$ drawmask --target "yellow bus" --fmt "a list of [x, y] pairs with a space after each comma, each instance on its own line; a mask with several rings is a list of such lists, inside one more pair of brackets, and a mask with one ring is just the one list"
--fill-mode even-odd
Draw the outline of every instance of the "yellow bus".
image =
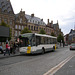
[[57, 37], [55, 37], [48, 35], [43, 34], [31, 33], [25, 33], [27, 34], [22, 34], [19, 36], [20, 42], [20, 48], [19, 49], [21, 54], [33, 54], [40, 53], [44, 54], [45, 52], [49, 51], [53, 50], [51, 51], [55, 51], [56, 47], [55, 45], [57, 42]]

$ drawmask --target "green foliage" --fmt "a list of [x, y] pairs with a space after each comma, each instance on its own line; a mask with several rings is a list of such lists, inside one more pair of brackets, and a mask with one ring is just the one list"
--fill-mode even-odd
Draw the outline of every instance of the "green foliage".
[[64, 38], [60, 33], [58, 37], [57, 36], [57, 41], [61, 43], [62, 42], [64, 42]]
[[51, 36], [55, 36], [55, 35], [52, 31]]
[[9, 27], [9, 25], [7, 25], [3, 20], [0, 25], [2, 26]]
[[[9, 36], [8, 40], [11, 40], [12, 32], [12, 30], [9, 25], [4, 22], [3, 20], [0, 25], [5, 27], [9, 27]], [[7, 38], [2, 38], [5, 40]]]
[[46, 34], [46, 33], [42, 28], [39, 33], [40, 34]]
[[25, 26], [24, 30], [21, 31], [21, 34], [28, 33], [33, 33], [26, 27]]

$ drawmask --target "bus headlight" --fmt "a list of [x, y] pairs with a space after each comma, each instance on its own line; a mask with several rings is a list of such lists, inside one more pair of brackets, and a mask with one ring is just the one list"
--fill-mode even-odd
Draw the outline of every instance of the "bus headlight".
[[33, 51], [37, 51], [34, 49], [30, 50]]

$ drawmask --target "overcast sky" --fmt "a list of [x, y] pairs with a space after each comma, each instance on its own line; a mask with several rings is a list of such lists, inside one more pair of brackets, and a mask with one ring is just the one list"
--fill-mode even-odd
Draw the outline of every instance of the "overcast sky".
[[57, 19], [59, 23], [59, 26], [64, 34], [65, 34], [69, 33], [71, 29], [74, 29], [75, 21], [75, 0], [10, 0], [14, 11], [15, 13], [16, 14], [20, 12], [20, 11], [22, 7], [23, 12], [24, 10], [26, 14], [31, 15], [33, 12], [35, 16], [41, 18], [42, 20], [42, 17], [44, 21], [47, 25], [47, 19], [50, 19], [50, 23], [52, 19], [53, 21], [53, 23], [57, 23]]

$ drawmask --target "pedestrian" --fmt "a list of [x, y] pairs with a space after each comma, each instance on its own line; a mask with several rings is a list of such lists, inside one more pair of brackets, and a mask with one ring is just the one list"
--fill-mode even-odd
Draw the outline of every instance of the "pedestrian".
[[3, 53], [2, 46], [0, 43], [0, 49], [1, 53]]
[[15, 54], [16, 46], [15, 41], [13, 44], [13, 54]]
[[10, 42], [10, 52], [12, 55], [13, 49], [13, 42]]
[[4, 57], [7, 52], [8, 52], [9, 56], [10, 54], [10, 47], [8, 46], [8, 42], [6, 42], [6, 49], [4, 53]]

